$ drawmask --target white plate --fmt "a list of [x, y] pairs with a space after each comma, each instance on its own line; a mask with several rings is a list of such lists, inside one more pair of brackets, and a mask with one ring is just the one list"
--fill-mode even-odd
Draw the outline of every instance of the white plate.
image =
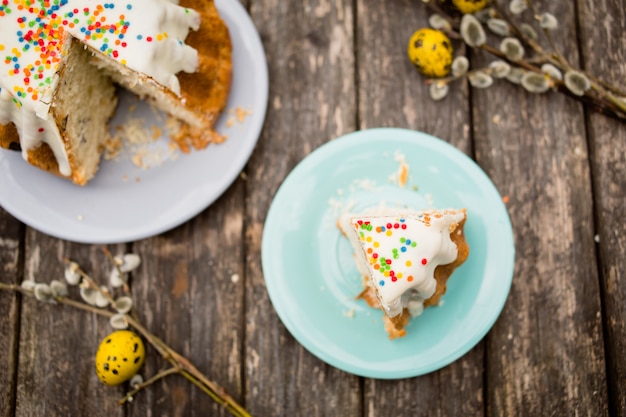
[[[131, 241], [153, 236], [173, 228], [192, 218], [215, 201], [232, 183], [240, 173], [249, 158], [261, 132], [267, 107], [268, 83], [267, 63], [262, 43], [254, 25], [246, 11], [238, 1], [216, 0], [216, 5], [230, 32], [233, 46], [233, 82], [228, 104], [217, 125], [217, 130], [229, 138], [226, 142], [203, 150], [168, 158], [148, 169], [136, 167], [128, 157], [103, 162], [97, 176], [86, 187], [80, 187], [31, 166], [23, 160], [19, 152], [4, 150], [0, 152], [0, 205], [20, 221], [51, 236], [83, 243], [114, 243]], [[149, 126], [161, 121], [145, 103], [136, 103], [133, 97], [127, 93], [121, 95], [120, 108], [111, 126], [119, 125], [122, 117], [144, 118]], [[241, 121], [231, 113], [237, 108], [248, 114]], [[169, 140], [164, 135], [155, 146], [165, 148]], [[124, 110], [136, 105], [135, 111], [129, 112]]]

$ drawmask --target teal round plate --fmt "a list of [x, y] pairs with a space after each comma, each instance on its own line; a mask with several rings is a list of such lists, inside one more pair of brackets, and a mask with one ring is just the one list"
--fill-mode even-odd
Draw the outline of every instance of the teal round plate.
[[[413, 377], [440, 369], [464, 355], [485, 336], [501, 312], [510, 289], [514, 268], [514, 244], [511, 223], [501, 196], [486, 174], [470, 158], [448, 143], [421, 132], [392, 128], [378, 128], [351, 133], [323, 145], [306, 157], [288, 176], [276, 194], [267, 216], [262, 241], [262, 266], [269, 296], [276, 311], [287, 329], [307, 350], [330, 365], [350, 373], [370, 378], [391, 379]], [[412, 319], [403, 338], [390, 340], [383, 327], [381, 311], [369, 307], [355, 297], [362, 291], [362, 279], [353, 260], [351, 246], [336, 227], [337, 218], [345, 211], [357, 211], [382, 203], [389, 207], [408, 207], [418, 210], [429, 208], [467, 208], [465, 232], [470, 249], [469, 259], [449, 278], [447, 291], [438, 307], [428, 307], [420, 316]], [[403, 187], [398, 184], [397, 175], [403, 162], [409, 169], [408, 181]]]

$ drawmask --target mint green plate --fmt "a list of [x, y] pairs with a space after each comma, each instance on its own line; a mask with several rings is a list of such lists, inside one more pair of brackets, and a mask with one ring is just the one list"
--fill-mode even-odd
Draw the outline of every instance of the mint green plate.
[[[321, 146], [304, 159], [288, 176], [276, 194], [267, 216], [262, 241], [262, 266], [269, 296], [276, 311], [287, 329], [307, 350], [330, 365], [350, 373], [366, 377], [389, 379], [413, 377], [440, 369], [464, 355], [482, 339], [492, 326], [503, 308], [512, 282], [515, 251], [511, 223], [500, 194], [485, 173], [467, 156], [446, 142], [421, 132], [391, 128], [380, 128], [351, 133]], [[382, 324], [382, 312], [369, 307], [361, 300], [354, 299], [362, 289], [361, 278], [352, 259], [352, 248], [336, 227], [337, 216], [346, 209], [359, 210], [382, 202], [388, 207], [435, 208], [467, 208], [466, 237], [470, 247], [469, 259], [451, 276], [442, 305], [427, 308], [422, 315], [411, 320], [405, 338], [389, 340]], [[409, 168], [409, 178], [405, 187], [401, 187], [393, 180], [403, 157]]]

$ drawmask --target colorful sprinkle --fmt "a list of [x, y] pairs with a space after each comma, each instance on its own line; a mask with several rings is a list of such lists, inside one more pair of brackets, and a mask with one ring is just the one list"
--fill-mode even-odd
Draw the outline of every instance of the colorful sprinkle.
[[[53, 75], [67, 52], [65, 46], [68, 33], [72, 34], [101, 52], [125, 65], [127, 61], [123, 57], [122, 51], [128, 47], [126, 39], [129, 29], [133, 26], [127, 14], [132, 15], [133, 6], [130, 2], [117, 5], [115, 1], [99, 2], [78, 2], [70, 0], [0, 0], [0, 24], [6, 28], [11, 24], [16, 28], [13, 39], [7, 39], [4, 32], [0, 50], [0, 65], [4, 62], [3, 73], [13, 77], [19, 77], [20, 81], [14, 83], [34, 86], [28, 93], [21, 91], [17, 97], [20, 101], [28, 97], [32, 100], [37, 100], [45, 89], [50, 87], [54, 79]], [[169, 38], [168, 32], [163, 32], [133, 34], [135, 40], [146, 43], [165, 40]], [[81, 3], [87, 5], [83, 7], [74, 6]], [[25, 54], [31, 50], [36, 53]]]
[[440, 213], [430, 213], [424, 212], [417, 217], [409, 219], [402, 217], [386, 220], [382, 218], [366, 218], [354, 220], [354, 225], [368, 262], [376, 273], [381, 275], [380, 283], [399, 283], [403, 281], [412, 282], [415, 278], [415, 268], [422, 268], [429, 264], [428, 258], [433, 255], [423, 251], [429, 249], [427, 244], [422, 245], [418, 244], [418, 239], [436, 239], [441, 237], [438, 231], [428, 232], [434, 220], [443, 217]]

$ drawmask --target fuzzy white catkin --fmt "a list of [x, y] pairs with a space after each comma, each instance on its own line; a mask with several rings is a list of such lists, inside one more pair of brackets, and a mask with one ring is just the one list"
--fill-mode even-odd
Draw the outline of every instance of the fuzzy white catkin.
[[585, 93], [591, 86], [590, 80], [582, 73], [574, 70], [570, 70], [565, 73], [564, 78], [564, 82], [567, 88], [574, 94], [582, 97]]
[[542, 13], [539, 17], [539, 23], [541, 27], [547, 30], [552, 30], [557, 29], [558, 25], [558, 21], [556, 17], [550, 13], [545, 12], [547, 13]]
[[549, 63], [546, 63], [541, 66], [541, 71], [549, 76], [554, 79], [558, 80], [562, 80], [563, 76], [561, 72], [558, 68], [553, 65]]
[[466, 44], [473, 47], [478, 47], [482, 45], [486, 42], [486, 35], [481, 23], [471, 14], [465, 14], [461, 21], [460, 28], [460, 32]]
[[48, 284], [42, 283], [37, 283], [34, 287], [33, 291], [35, 298], [39, 301], [49, 302], [53, 301], [53, 293], [51, 289]]
[[493, 78], [489, 75], [481, 71], [473, 73], [468, 76], [469, 81], [472, 86], [478, 88], [487, 88], [493, 84]]
[[544, 74], [541, 74], [533, 72], [528, 72], [523, 75], [520, 82], [523, 88], [532, 93], [541, 93], [546, 92], [549, 88], [549, 84]]
[[496, 60], [491, 62], [489, 66], [491, 70], [491, 75], [496, 78], [503, 78], [508, 76], [511, 70], [511, 66], [506, 62], [502, 60]]
[[520, 29], [521, 33], [527, 37], [532, 40], [537, 40], [538, 36], [536, 31], [535, 30], [530, 24], [526, 23], [521, 23], [520, 25]]
[[445, 29], [446, 30], [450, 29], [451, 27], [450, 23], [444, 18], [440, 15], [435, 13], [436, 14], [432, 14], [429, 18], [429, 25], [433, 28], [439, 30]]
[[493, 18], [496, 14], [494, 9], [490, 7], [491, 8], [485, 8], [480, 10], [475, 13], [474, 14], [474, 15], [480, 22], [485, 23], [491, 18]]
[[440, 86], [440, 83], [434, 82], [436, 83], [431, 84], [429, 88], [429, 92], [430, 96], [434, 101], [438, 101], [446, 97], [447, 93], [448, 95], [449, 88], [448, 84], [446, 84], [442, 83]]
[[81, 281], [81, 276], [79, 272], [78, 273], [79, 265], [75, 262], [69, 262], [66, 267], [64, 271], [64, 276], [67, 283], [71, 285], [78, 285]]
[[36, 282], [32, 280], [23, 280], [20, 287], [26, 290], [34, 290], [34, 288], [36, 284]]
[[136, 374], [130, 379], [129, 384], [131, 387], [135, 388], [139, 385], [143, 383], [144, 381], [143, 377], [139, 374]]
[[57, 280], [52, 280], [50, 284], [50, 287], [54, 296], [65, 297], [69, 294], [67, 286], [65, 283]]
[[528, 7], [526, 0], [512, 0], [509, 4], [509, 9], [512, 14], [517, 15], [518, 15], [524, 12]]
[[120, 272], [118, 268], [119, 267], [113, 267], [110, 273], [109, 278], [109, 282], [111, 286], [111, 287], [116, 288], [122, 287], [125, 283], [126, 282], [125, 277]]
[[98, 292], [98, 291], [92, 288], [87, 288], [81, 287], [80, 290], [80, 296], [87, 304], [91, 305], [95, 305], [96, 299]]
[[131, 298], [127, 296], [121, 296], [115, 300], [113, 307], [119, 312], [117, 313], [125, 314], [129, 312], [132, 308], [133, 304], [133, 302]]
[[141, 262], [141, 258], [136, 254], [128, 253], [130, 254], [127, 254], [123, 255], [122, 260], [123, 261], [120, 267], [121, 272], [130, 272], [135, 269], [139, 266]]
[[508, 59], [512, 61], [518, 61], [522, 59], [525, 52], [523, 47], [520, 41], [516, 38], [508, 37], [503, 39], [500, 45], [500, 51], [505, 54]]
[[524, 72], [522, 69], [513, 67], [510, 71], [506, 78], [509, 82], [516, 84], [520, 84], [522, 78], [524, 74]]
[[102, 308], [107, 307], [109, 304], [109, 300], [108, 298], [104, 296], [104, 292], [107, 292], [108, 290], [106, 287], [102, 286], [98, 292], [97, 290], [95, 301], [95, 306]]
[[453, 75], [458, 77], [463, 75], [468, 72], [469, 66], [469, 60], [464, 56], [461, 55], [456, 57], [453, 61], [451, 66], [451, 70]]
[[487, 25], [490, 30], [495, 34], [501, 36], [507, 36], [510, 34], [510, 30], [509, 26], [507, 22], [501, 19], [496, 18], [492, 18], [487, 21]]
[[116, 314], [110, 317], [109, 323], [114, 329], [118, 330], [122, 330], [128, 328], [128, 321], [125, 315], [123, 314]]

